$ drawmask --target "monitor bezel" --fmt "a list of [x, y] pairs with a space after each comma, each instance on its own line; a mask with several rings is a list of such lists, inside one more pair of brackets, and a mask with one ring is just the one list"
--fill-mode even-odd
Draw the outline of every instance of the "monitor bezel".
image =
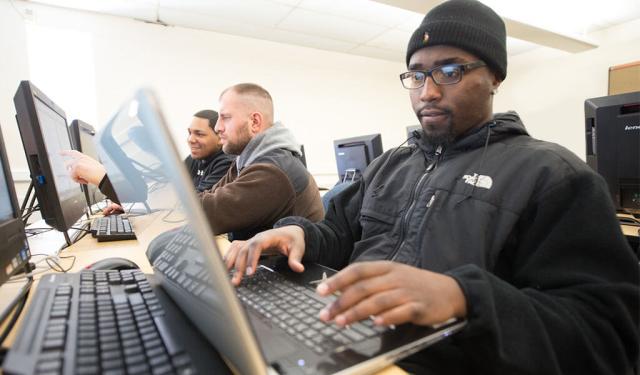
[[45, 141], [43, 135], [35, 105], [35, 100], [41, 101], [64, 119], [65, 130], [69, 139], [70, 147], [72, 142], [69, 133], [65, 112], [32, 83], [28, 81], [21, 81], [14, 97], [14, 102], [16, 109], [16, 117], [35, 192], [40, 208], [40, 214], [48, 225], [59, 231], [67, 231], [85, 212], [87, 206], [83, 191], [78, 183], [77, 193], [64, 200], [60, 199], [53, 175]]
[[359, 172], [362, 174], [366, 168], [372, 161], [383, 153], [381, 137], [380, 133], [340, 139], [334, 141], [334, 150], [338, 175], [340, 181], [344, 180], [345, 171], [341, 171], [338, 152], [341, 150], [350, 147], [361, 146], [365, 146], [366, 153], [365, 157], [367, 161], [367, 165]]
[[13, 213], [12, 217], [0, 222], [0, 238], [4, 239], [0, 244], [0, 285], [21, 269], [27, 264], [30, 257], [30, 252], [27, 241], [22, 220], [13, 178], [11, 172], [1, 129], [0, 130], [0, 161], [3, 167], [1, 173], [4, 175]]

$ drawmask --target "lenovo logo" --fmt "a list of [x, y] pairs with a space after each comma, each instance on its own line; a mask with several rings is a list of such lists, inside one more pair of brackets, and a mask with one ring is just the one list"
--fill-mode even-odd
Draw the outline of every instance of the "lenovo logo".
[[626, 125], [624, 130], [626, 131], [639, 130], [640, 130], [640, 125], [636, 125], [630, 126]]

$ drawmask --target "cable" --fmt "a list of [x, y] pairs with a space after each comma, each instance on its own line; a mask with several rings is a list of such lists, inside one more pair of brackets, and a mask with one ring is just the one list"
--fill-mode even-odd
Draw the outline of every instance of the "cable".
[[[46, 263], [48, 264], [51, 269], [57, 272], [66, 273], [72, 269], [75, 264], [76, 258], [77, 257], [73, 255], [65, 256], [59, 256], [59, 255], [56, 257], [49, 257], [45, 258]], [[57, 261], [61, 259], [72, 259], [71, 265], [69, 267], [65, 268]]]
[[25, 229], [26, 236], [29, 237], [37, 236], [37, 235], [51, 231], [54, 228], [27, 228], [29, 229]]
[[91, 232], [89, 229], [82, 228], [76, 227], [70, 227], [70, 229], [78, 230], [79, 231], [83, 231], [88, 233]]

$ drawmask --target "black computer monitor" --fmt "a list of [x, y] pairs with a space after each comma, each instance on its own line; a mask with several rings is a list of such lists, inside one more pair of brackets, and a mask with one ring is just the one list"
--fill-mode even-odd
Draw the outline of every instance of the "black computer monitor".
[[[100, 160], [97, 149], [94, 142], [95, 130], [92, 125], [76, 119], [71, 122], [70, 129], [72, 148], [96, 160]], [[93, 205], [104, 200], [105, 196], [100, 191], [97, 186], [90, 184], [89, 185], [83, 184], [81, 186], [84, 192], [86, 201], [89, 208]]]
[[366, 167], [378, 156], [382, 154], [382, 145], [380, 133], [344, 139], [334, 141], [334, 148], [339, 178], [340, 181], [351, 181], [360, 178]]
[[640, 211], [640, 91], [630, 93], [587, 99], [585, 103], [585, 119], [586, 151], [587, 163], [606, 180], [615, 205], [618, 210], [638, 215]]
[[65, 232], [74, 224], [85, 211], [86, 203], [84, 195], [79, 184], [72, 180], [65, 166], [61, 151], [71, 149], [71, 145], [64, 111], [29, 81], [22, 81], [14, 97], [17, 121], [41, 214], [46, 223], [57, 230]]
[[7, 158], [5, 145], [0, 130], [0, 243], [0, 285], [2, 284], [18, 270], [22, 269], [28, 261], [30, 256], [29, 249], [24, 230], [24, 226], [21, 217], [12, 176]]

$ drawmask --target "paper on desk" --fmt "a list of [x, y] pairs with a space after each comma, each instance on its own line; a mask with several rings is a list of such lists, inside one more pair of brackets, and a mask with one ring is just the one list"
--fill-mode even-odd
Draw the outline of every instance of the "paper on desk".
[[[34, 235], [29, 235], [28, 233], [29, 229], [37, 229], [39, 233], [44, 228], [52, 228], [42, 219], [31, 224], [26, 227], [27, 233], [27, 238], [30, 248], [31, 254], [41, 254], [49, 256], [57, 256], [61, 248], [67, 244], [63, 233], [53, 229]], [[74, 229], [70, 229], [68, 232], [69, 237], [73, 240], [79, 235], [81, 235], [80, 230]], [[80, 220], [74, 224], [73, 227], [78, 228], [82, 227], [82, 222], [85, 220]]]

